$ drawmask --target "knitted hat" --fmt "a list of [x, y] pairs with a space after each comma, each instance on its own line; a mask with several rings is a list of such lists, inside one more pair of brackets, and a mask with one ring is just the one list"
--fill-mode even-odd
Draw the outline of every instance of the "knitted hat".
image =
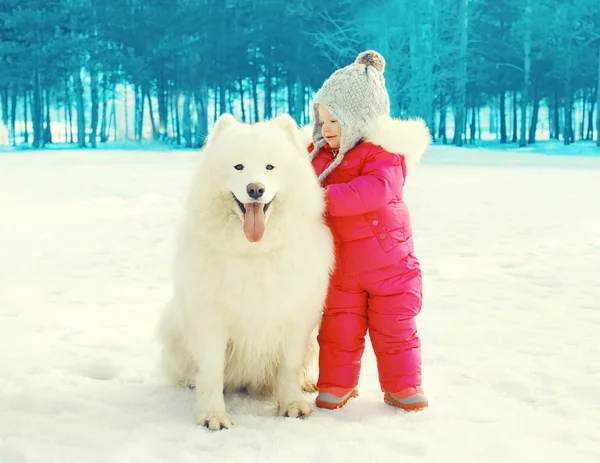
[[339, 151], [334, 162], [320, 175], [319, 181], [323, 181], [341, 162], [346, 152], [353, 148], [364, 136], [369, 123], [384, 114], [390, 114], [390, 104], [383, 74], [385, 67], [385, 59], [376, 51], [371, 50], [360, 53], [353, 64], [339, 69], [330, 76], [316, 94], [313, 103], [314, 122], [313, 135], [314, 149], [310, 156], [311, 161], [321, 147], [327, 143], [321, 132], [323, 123], [319, 118], [318, 105], [322, 103], [341, 125], [341, 137]]

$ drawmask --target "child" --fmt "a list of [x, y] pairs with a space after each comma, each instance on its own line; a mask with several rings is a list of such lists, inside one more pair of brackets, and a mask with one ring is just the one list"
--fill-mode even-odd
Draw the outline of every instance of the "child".
[[317, 407], [331, 409], [341, 408], [356, 395], [367, 329], [376, 355], [380, 385], [386, 403], [407, 410], [418, 410], [429, 406], [421, 385], [421, 351], [415, 321], [422, 304], [422, 277], [418, 260], [413, 254], [413, 243], [409, 212], [403, 200], [403, 189], [408, 165], [417, 160], [430, 144], [430, 134], [421, 120], [405, 121], [390, 118], [390, 105], [383, 75], [386, 60], [374, 50], [360, 53], [354, 63], [333, 73], [315, 96], [313, 142], [309, 148], [314, 169], [326, 190], [326, 217], [336, 244], [336, 267], [332, 275], [318, 338], [320, 349]]

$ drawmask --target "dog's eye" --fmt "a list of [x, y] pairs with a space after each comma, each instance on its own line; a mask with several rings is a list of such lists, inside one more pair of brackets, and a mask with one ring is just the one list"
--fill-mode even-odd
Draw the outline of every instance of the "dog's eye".
[[273, 170], [274, 168], [274, 166], [270, 164], [269, 163], [266, 167], [267, 170]]
[[235, 169], [239, 171], [243, 170], [244, 168], [245, 167], [241, 164], [238, 164], [234, 166]]

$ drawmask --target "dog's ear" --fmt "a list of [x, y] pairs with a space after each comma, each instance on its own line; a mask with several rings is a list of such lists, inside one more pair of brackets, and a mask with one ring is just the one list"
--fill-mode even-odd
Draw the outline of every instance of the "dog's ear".
[[293, 135], [298, 129], [298, 125], [295, 121], [289, 114], [284, 113], [279, 115], [273, 119], [279, 126]]
[[225, 129], [239, 123], [231, 114], [225, 113], [220, 116], [217, 120], [213, 128], [211, 135], [217, 135]]
[[234, 117], [233, 115], [227, 113], [220, 116], [206, 138], [203, 148], [204, 149], [214, 142], [215, 139], [219, 137], [219, 135], [227, 129], [239, 123]]
[[296, 144], [300, 146], [305, 150], [308, 145], [310, 144], [311, 140], [302, 129], [300, 129], [295, 120], [289, 115], [284, 113], [280, 115], [272, 120], [279, 125], [286, 133], [291, 140]]

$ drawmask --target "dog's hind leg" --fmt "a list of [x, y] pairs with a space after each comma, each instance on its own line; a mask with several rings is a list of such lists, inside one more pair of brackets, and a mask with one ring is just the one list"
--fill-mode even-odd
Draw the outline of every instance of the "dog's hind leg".
[[180, 342], [174, 340], [164, 344], [161, 354], [161, 365], [163, 373], [177, 386], [193, 388], [194, 384], [194, 380], [197, 370], [197, 368], [192, 356]]
[[173, 384], [184, 387], [193, 387], [194, 383], [194, 378], [197, 371], [197, 368], [191, 354], [184, 344], [182, 338], [182, 331], [178, 330], [172, 317], [173, 315], [171, 303], [163, 314], [158, 327], [158, 337], [161, 344], [161, 369], [163, 373]]

